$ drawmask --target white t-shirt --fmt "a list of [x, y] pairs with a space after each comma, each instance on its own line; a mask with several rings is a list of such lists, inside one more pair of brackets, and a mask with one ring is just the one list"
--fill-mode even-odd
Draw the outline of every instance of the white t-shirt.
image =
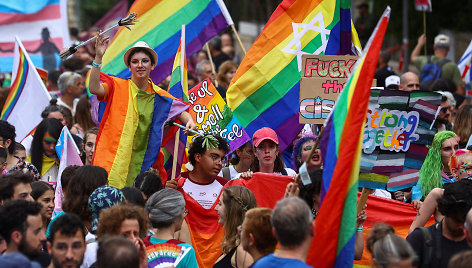
[[[239, 173], [235, 170], [234, 165], [230, 165], [228, 166], [230, 173], [230, 178], [225, 178], [227, 179], [231, 179], [231, 180], [237, 177]], [[224, 177], [223, 175], [223, 171], [224, 167], [219, 173], [218, 176], [220, 177]]]
[[182, 187], [184, 191], [200, 204], [204, 209], [210, 209], [216, 201], [223, 187], [216, 179], [210, 184], [198, 184], [194, 182], [187, 178], [184, 183], [183, 187]]
[[83, 264], [79, 267], [81, 268], [87, 268], [94, 264], [96, 261], [98, 247], [98, 243], [96, 240], [96, 236], [92, 234], [90, 232], [86, 235], [85, 239], [87, 243], [86, 250], [84, 254]]
[[71, 111], [71, 112], [74, 117], [75, 113], [76, 107], [79, 100], [79, 98], [75, 98], [73, 102], [73, 107], [71, 107], [61, 100], [61, 98], [57, 98], [57, 105], [59, 105], [63, 106], [67, 108]]

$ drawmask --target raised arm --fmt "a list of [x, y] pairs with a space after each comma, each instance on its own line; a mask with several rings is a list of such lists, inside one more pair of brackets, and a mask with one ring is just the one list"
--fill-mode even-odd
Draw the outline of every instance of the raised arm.
[[100, 70], [102, 62], [102, 58], [106, 50], [108, 45], [109, 37], [102, 38], [100, 35], [98, 35], [95, 44], [96, 55], [92, 64], [92, 70], [91, 68], [89, 87], [90, 92], [98, 97], [104, 97], [105, 93], [106, 93], [104, 87], [100, 83]]
[[[184, 111], [178, 117], [178, 118], [186, 127], [186, 129], [197, 130], [197, 127], [192, 117], [188, 112]], [[187, 135], [191, 134], [192, 136], [191, 132], [185, 131], [184, 131]]]
[[418, 38], [418, 42], [417, 44], [413, 50], [411, 54], [411, 58], [410, 59], [411, 63], [414, 63], [415, 59], [421, 54], [421, 50], [424, 45], [425, 45], [426, 41], [426, 36], [427, 35], [423, 34]]
[[409, 233], [413, 232], [417, 227], [424, 227], [424, 226], [432, 215], [434, 215], [435, 211], [437, 208], [437, 200], [441, 198], [443, 195], [444, 191], [445, 190], [440, 188], [436, 188], [432, 190], [431, 191], [425, 199], [419, 210], [417, 215], [411, 225], [409, 229]]

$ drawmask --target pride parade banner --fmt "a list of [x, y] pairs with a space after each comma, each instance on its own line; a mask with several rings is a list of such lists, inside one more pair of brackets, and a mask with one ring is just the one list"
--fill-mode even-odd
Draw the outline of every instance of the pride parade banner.
[[[200, 132], [207, 134], [215, 134], [225, 138], [230, 146], [229, 154], [250, 140], [250, 138], [240, 123], [234, 115], [209, 79], [207, 78], [193, 88], [189, 90], [188, 100], [191, 105], [189, 111], [197, 126]], [[190, 144], [193, 137], [189, 137], [188, 140]]]

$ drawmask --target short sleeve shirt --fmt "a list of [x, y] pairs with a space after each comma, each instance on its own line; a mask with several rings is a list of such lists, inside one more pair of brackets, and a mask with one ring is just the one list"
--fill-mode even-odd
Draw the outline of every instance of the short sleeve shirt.
[[[456, 85], [462, 85], [462, 81], [461, 74], [458, 67], [454, 62], [450, 61], [449, 61], [442, 66], [441, 71], [441, 78], [446, 78], [452, 80]], [[417, 67], [420, 72], [427, 63], [428, 61], [428, 57], [426, 56], [418, 56], [414, 61], [414, 65]], [[436, 56], [431, 56], [431, 62], [437, 64], [443, 59]]]

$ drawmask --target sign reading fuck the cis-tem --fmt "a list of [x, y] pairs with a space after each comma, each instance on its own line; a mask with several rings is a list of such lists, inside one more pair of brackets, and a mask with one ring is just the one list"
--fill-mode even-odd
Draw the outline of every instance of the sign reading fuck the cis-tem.
[[302, 67], [300, 86], [299, 122], [309, 124], [323, 124], [325, 120], [333, 109], [334, 105], [346, 82], [358, 58], [357, 56], [310, 55], [303, 55], [302, 60]]

